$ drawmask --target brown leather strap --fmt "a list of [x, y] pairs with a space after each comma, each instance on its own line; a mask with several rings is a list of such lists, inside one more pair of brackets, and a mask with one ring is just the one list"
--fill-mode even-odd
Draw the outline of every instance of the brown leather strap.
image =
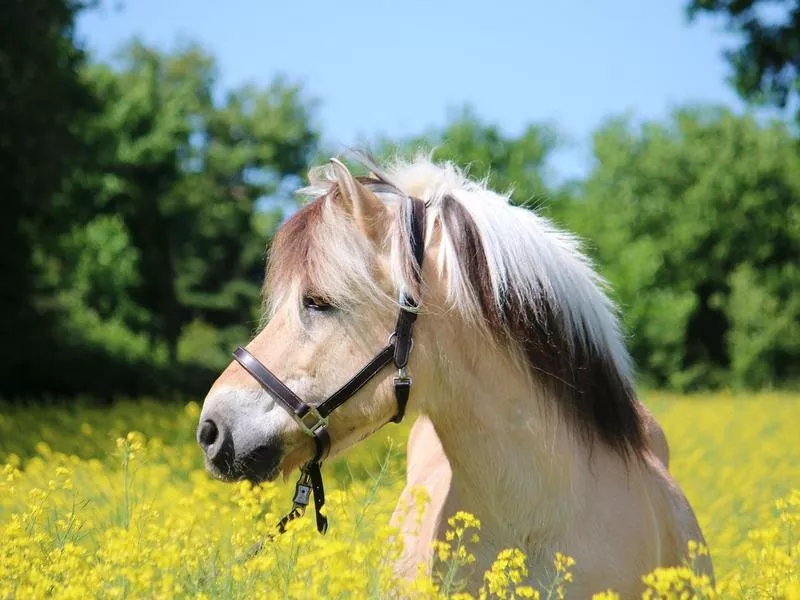
[[[412, 327], [417, 318], [416, 304], [410, 297], [404, 296], [400, 299], [401, 308], [395, 328], [395, 347], [394, 364], [399, 370], [406, 367], [409, 359], [411, 350], [413, 346]], [[415, 262], [416, 284], [420, 285], [424, 254], [425, 216], [425, 204], [420, 200], [412, 198], [409, 216], [410, 243]]]
[[322, 534], [326, 533], [328, 526], [328, 519], [322, 512], [325, 502], [324, 486], [319, 462], [311, 462], [307, 467], [310, 477], [314, 497], [315, 507], [316, 523], [318, 532]]
[[282, 404], [284, 408], [293, 414], [300, 419], [312, 408], [304, 402], [277, 377], [250, 353], [242, 347], [238, 347], [233, 354], [234, 358], [265, 388]]
[[395, 354], [395, 346], [390, 344], [381, 350], [375, 357], [347, 382], [323, 402], [317, 406], [317, 410], [322, 417], [327, 417], [337, 408], [342, 405], [345, 401], [354, 395], [369, 381], [374, 377], [386, 366], [391, 363]]
[[311, 462], [320, 462], [328, 456], [331, 446], [332, 441], [327, 426], [322, 426], [313, 431], [313, 437], [315, 444], [315, 454]]
[[403, 378], [399, 377], [394, 377], [394, 389], [397, 406], [397, 413], [389, 420], [392, 422], [398, 424], [403, 420], [405, 413], [407, 404], [409, 397], [412, 380], [407, 377]]

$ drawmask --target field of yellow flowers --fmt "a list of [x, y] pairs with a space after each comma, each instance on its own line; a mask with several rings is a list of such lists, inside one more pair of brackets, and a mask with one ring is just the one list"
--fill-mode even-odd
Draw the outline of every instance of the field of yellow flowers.
[[[443, 559], [432, 576], [405, 585], [393, 580], [390, 565], [397, 550], [387, 523], [403, 485], [405, 437], [408, 425], [390, 427], [325, 467], [330, 527], [324, 539], [315, 532], [313, 514], [293, 522], [285, 536], [269, 539], [275, 523], [291, 504], [293, 481], [253, 487], [246, 483], [230, 485], [213, 481], [205, 474], [193, 434], [200, 407], [195, 403], [182, 404], [143, 399], [133, 402], [121, 401], [109, 408], [70, 407], [0, 408], [0, 542], [0, 598], [389, 598], [404, 594], [421, 598], [459, 597], [459, 578], [470, 565], [470, 547], [481, 526], [470, 514], [453, 515], [451, 543], [437, 551]], [[665, 428], [671, 445], [671, 467], [698, 513], [714, 561], [718, 580], [716, 590], [693, 575], [690, 568], [657, 571], [647, 576], [647, 598], [782, 598], [800, 600], [800, 397], [776, 394], [676, 397], [651, 393], [644, 397]], [[553, 579], [536, 590], [518, 584], [525, 572], [524, 557], [512, 547], [501, 554], [491, 571], [485, 574], [482, 598], [560, 598], [568, 588], [573, 560], [557, 556]], [[599, 597], [614, 598], [613, 590]]]

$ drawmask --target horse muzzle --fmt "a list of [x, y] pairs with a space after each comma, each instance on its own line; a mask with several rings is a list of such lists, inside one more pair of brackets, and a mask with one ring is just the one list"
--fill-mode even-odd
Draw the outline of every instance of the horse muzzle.
[[264, 438], [262, 443], [254, 444], [245, 436], [239, 436], [244, 439], [237, 439], [236, 431], [226, 423], [211, 416], [202, 419], [198, 426], [196, 434], [197, 441], [204, 453], [207, 470], [215, 477], [224, 481], [248, 480], [254, 483], [275, 480], [280, 473], [280, 466], [284, 451], [284, 446], [281, 440], [275, 437]]

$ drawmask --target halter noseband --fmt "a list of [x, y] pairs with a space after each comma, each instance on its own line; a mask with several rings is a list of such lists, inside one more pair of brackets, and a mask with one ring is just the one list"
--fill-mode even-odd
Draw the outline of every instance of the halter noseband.
[[[304, 514], [311, 492], [314, 496], [317, 530], [324, 534], [327, 529], [327, 517], [320, 512], [324, 504], [324, 489], [320, 467], [331, 447], [331, 438], [327, 427], [329, 415], [355, 394], [392, 362], [398, 370], [398, 374], [393, 380], [398, 410], [389, 422], [400, 423], [404, 416], [412, 382], [406, 370], [413, 343], [412, 330], [417, 314], [414, 310], [416, 306], [411, 299], [404, 295], [400, 300], [401, 308], [395, 328], [386, 346], [356, 374], [340, 388], [318, 405], [308, 405], [248, 351], [240, 346], [233, 354], [236, 361], [268, 391], [281, 406], [291, 414], [304, 432], [313, 438], [316, 450], [313, 458], [302, 467], [296, 489], [292, 510], [277, 524], [282, 534], [288, 522]], [[415, 274], [419, 285], [424, 254], [425, 204], [420, 200], [410, 197], [411, 207], [409, 218], [410, 244], [416, 265]]]

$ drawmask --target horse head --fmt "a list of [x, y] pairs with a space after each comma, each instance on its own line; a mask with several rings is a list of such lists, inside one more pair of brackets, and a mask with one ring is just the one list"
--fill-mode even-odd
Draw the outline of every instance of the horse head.
[[409, 370], [419, 383], [432, 376], [414, 356], [425, 352], [424, 341], [411, 339], [411, 328], [421, 297], [425, 206], [377, 176], [356, 178], [345, 165], [334, 158], [326, 168], [311, 173], [311, 185], [303, 191], [315, 197], [279, 228], [271, 245], [264, 288], [265, 325], [219, 377], [205, 398], [197, 438], [204, 451], [209, 472], [222, 479], [272, 480], [313, 459], [318, 460], [337, 453], [374, 432], [404, 408], [410, 385]]

